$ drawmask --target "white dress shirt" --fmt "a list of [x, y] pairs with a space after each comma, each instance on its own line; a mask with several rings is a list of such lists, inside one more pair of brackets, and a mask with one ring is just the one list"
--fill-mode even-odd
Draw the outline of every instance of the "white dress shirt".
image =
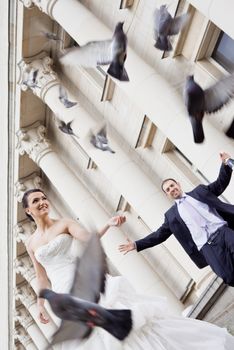
[[189, 195], [183, 194], [181, 198], [176, 200], [178, 210], [179, 214], [184, 222], [188, 228], [197, 247], [199, 251], [207, 241], [211, 234], [218, 230], [222, 226], [227, 224], [214, 208], [211, 208], [206, 204], [195, 199]]

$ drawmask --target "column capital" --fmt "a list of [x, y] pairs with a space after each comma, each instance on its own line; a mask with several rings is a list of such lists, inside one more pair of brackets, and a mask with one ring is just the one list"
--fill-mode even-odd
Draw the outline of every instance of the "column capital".
[[[44, 101], [44, 98], [47, 92], [52, 86], [60, 84], [57, 73], [52, 69], [53, 60], [49, 57], [47, 52], [42, 51], [38, 54], [30, 57], [24, 58], [18, 63], [19, 70], [19, 74], [18, 83], [23, 91], [31, 89], [34, 94]], [[33, 72], [36, 72], [36, 76], [33, 81]]]
[[24, 256], [20, 258], [16, 258], [14, 261], [14, 268], [16, 273], [20, 273], [25, 279], [29, 283], [31, 283], [31, 280], [35, 278], [35, 273], [31, 259], [30, 260], [29, 256]]
[[15, 313], [14, 314], [14, 318], [15, 322], [19, 321], [19, 322], [24, 328], [27, 332], [27, 330], [31, 325], [35, 323], [33, 318], [30, 313], [29, 313], [25, 307], [21, 307], [20, 309], [16, 309]]
[[18, 140], [16, 148], [20, 151], [18, 152], [22, 155], [26, 153], [27, 153], [32, 160], [38, 164], [39, 164], [41, 159], [48, 153], [52, 151], [51, 146], [48, 140], [45, 136], [46, 134], [46, 130], [45, 126], [41, 125], [40, 122], [35, 122], [34, 126], [30, 126], [30, 128], [25, 128], [19, 129], [16, 133]]
[[17, 242], [22, 242], [24, 243], [27, 239], [35, 230], [35, 223], [28, 220], [23, 221], [25, 222], [21, 222], [14, 226], [13, 230], [14, 236]]
[[35, 172], [26, 177], [18, 180], [15, 184], [15, 195], [18, 201], [18, 202], [22, 202], [22, 199], [25, 192], [30, 189], [35, 188], [42, 188], [42, 178]]
[[52, 17], [52, 11], [55, 4], [58, 0], [20, 0], [23, 4], [24, 6], [28, 8], [32, 8], [33, 6], [37, 6], [41, 11], [46, 13], [47, 14]]
[[26, 349], [28, 345], [32, 343], [32, 340], [30, 336], [22, 326], [18, 327], [18, 328], [14, 330], [14, 338], [19, 340], [22, 345], [23, 345]]
[[20, 300], [23, 305], [28, 309], [34, 304], [36, 303], [36, 295], [31, 286], [28, 283], [23, 285], [18, 286], [14, 289], [14, 293], [16, 300]]

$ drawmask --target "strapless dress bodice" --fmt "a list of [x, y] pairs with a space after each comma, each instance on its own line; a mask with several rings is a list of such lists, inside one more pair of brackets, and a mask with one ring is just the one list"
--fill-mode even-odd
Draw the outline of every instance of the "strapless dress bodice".
[[69, 234], [61, 233], [52, 240], [46, 244], [36, 249], [35, 253], [35, 257], [40, 264], [45, 268], [47, 275], [50, 280], [51, 284], [53, 290], [59, 292], [69, 292], [73, 279], [77, 256], [74, 249], [73, 244], [74, 238]]

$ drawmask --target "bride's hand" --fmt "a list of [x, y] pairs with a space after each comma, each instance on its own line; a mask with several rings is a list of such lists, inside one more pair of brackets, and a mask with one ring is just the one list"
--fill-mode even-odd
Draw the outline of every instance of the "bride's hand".
[[121, 215], [117, 215], [119, 216], [115, 216], [111, 218], [110, 218], [107, 224], [110, 226], [114, 226], [118, 227], [122, 225], [126, 220], [126, 217]]
[[45, 310], [44, 306], [40, 306], [38, 307], [39, 313], [38, 317], [41, 323], [46, 324], [49, 322], [49, 317], [46, 310]]

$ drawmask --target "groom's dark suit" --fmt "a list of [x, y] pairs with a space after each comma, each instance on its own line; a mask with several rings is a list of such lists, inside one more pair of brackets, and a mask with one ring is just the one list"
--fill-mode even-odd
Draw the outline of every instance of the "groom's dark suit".
[[[135, 242], [137, 251], [140, 251], [157, 245], [163, 242], [173, 234], [193, 261], [199, 268], [203, 268], [209, 264], [217, 274], [223, 278], [226, 283], [234, 285], [234, 230], [234, 205], [225, 203], [218, 199], [230, 182], [232, 171], [230, 167], [222, 164], [217, 180], [208, 185], [200, 185], [187, 194], [192, 197], [206, 204], [211, 208], [215, 208], [224, 220], [228, 223], [228, 227], [224, 226], [219, 229], [219, 233], [215, 239], [209, 247], [207, 242], [200, 251], [197, 248], [187, 227], [180, 216], [176, 204], [173, 205], [165, 214], [165, 220], [163, 224], [158, 230]], [[228, 257], [228, 269], [226, 264], [224, 269], [217, 265], [223, 265], [222, 255], [226, 255], [227, 254], [232, 255]], [[212, 250], [215, 244], [220, 244], [215, 253], [209, 249], [212, 247]], [[232, 247], [228, 247], [228, 252], [225, 251], [227, 239]], [[226, 241], [218, 243], [221, 237]], [[221, 245], [225, 249], [220, 249]]]

